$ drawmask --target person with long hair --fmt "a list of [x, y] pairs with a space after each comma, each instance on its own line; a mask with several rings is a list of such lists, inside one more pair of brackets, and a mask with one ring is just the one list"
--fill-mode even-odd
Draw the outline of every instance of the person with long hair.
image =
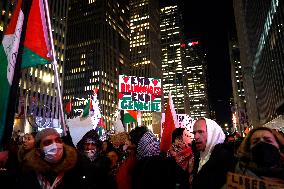
[[278, 183], [284, 184], [284, 168], [283, 164], [284, 156], [284, 137], [279, 133], [275, 130], [265, 127], [258, 127], [251, 130], [241, 144], [238, 151], [238, 156], [239, 160], [236, 167], [236, 172], [241, 174], [257, 178], [272, 181]]

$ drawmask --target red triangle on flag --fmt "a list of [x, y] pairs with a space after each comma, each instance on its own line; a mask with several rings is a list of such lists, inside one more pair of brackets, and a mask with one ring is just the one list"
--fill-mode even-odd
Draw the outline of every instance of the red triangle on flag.
[[119, 93], [118, 95], [119, 99], [123, 98], [124, 94], [120, 92]]

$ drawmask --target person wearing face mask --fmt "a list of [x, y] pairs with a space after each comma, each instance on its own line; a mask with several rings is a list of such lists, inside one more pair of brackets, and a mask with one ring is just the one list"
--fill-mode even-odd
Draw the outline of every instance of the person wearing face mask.
[[251, 130], [241, 144], [238, 152], [238, 156], [239, 160], [235, 172], [252, 177], [266, 180], [279, 183], [284, 185], [284, 138], [276, 131], [272, 129], [265, 127], [259, 127]]
[[99, 136], [97, 132], [93, 129], [86, 133], [76, 145], [78, 153], [78, 160], [80, 177], [83, 178], [84, 183], [84, 187], [81, 188], [89, 188], [92, 184], [92, 173], [96, 163], [96, 159], [101, 156], [101, 141], [99, 140]]
[[19, 187], [23, 188], [44, 189], [50, 188], [55, 189], [76, 188], [81, 185], [78, 176], [76, 169], [77, 158], [77, 154], [76, 149], [63, 143], [59, 133], [55, 129], [51, 128], [47, 128], [38, 132], [35, 138], [36, 143], [35, 148], [26, 154], [25, 170], [28, 170], [22, 174], [19, 183]]

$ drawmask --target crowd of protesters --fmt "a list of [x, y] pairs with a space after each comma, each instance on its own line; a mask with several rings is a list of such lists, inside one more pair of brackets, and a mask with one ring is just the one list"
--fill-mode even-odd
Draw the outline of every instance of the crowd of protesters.
[[186, 129], [177, 127], [172, 133], [172, 144], [166, 154], [160, 152], [160, 140], [145, 126], [139, 126], [130, 131], [124, 145], [114, 146], [110, 139], [102, 141], [95, 130], [88, 131], [75, 146], [72, 142], [70, 135], [63, 137], [53, 128], [47, 128], [35, 133], [27, 133], [12, 143], [8, 153], [0, 153], [0, 160], [1, 165], [0, 176], [1, 188], [20, 188], [43, 189], [64, 189], [69, 188], [92, 189], [168, 189], [191, 189], [204, 188], [217, 189], [226, 188], [227, 174], [230, 172], [268, 181], [284, 186], [284, 138], [283, 133], [266, 127], [258, 127], [251, 130], [244, 138], [231, 134], [226, 136], [221, 128], [215, 121], [205, 118], [201, 118], [194, 123], [193, 128], [194, 140], [189, 142], [185, 137]]

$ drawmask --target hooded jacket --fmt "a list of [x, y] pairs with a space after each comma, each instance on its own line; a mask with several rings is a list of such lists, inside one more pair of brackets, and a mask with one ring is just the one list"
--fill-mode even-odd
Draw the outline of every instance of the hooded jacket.
[[56, 164], [50, 164], [43, 159], [41, 154], [35, 149], [30, 152], [26, 154], [25, 163], [25, 171], [21, 177], [19, 188], [23, 188], [42, 189], [40, 182], [48, 181], [52, 185], [57, 178], [61, 178], [58, 183], [56, 187], [52, 188], [55, 189], [76, 188], [80, 186], [80, 179], [78, 175], [75, 167], [77, 160], [77, 154], [76, 149], [68, 145], [64, 145], [64, 153], [62, 161]]

